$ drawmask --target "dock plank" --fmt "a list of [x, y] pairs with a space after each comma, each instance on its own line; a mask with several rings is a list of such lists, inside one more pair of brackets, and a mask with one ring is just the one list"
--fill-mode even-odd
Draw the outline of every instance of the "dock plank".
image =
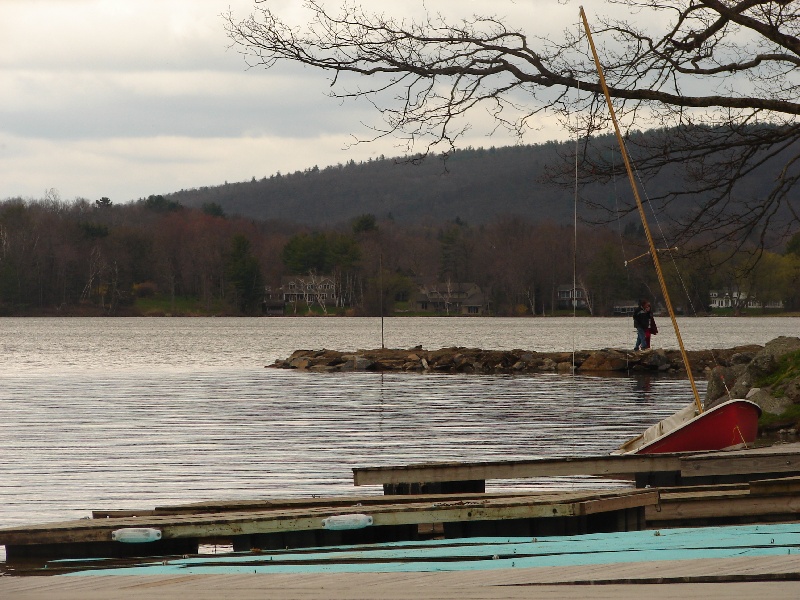
[[578, 475], [591, 475], [609, 477], [647, 472], [669, 472], [681, 470], [681, 454], [663, 454], [658, 455], [617, 455], [586, 457], [566, 457], [508, 461], [494, 461], [470, 463], [456, 463], [450, 462], [413, 464], [401, 466], [367, 467], [353, 468], [355, 486], [368, 485], [506, 479]]
[[754, 481], [750, 483], [750, 489], [752, 494], [766, 494], [791, 493], [793, 494], [800, 493], [800, 477], [787, 477], [783, 478]]
[[747, 475], [770, 473], [800, 473], [800, 446], [793, 444], [791, 448], [774, 447], [767, 449], [757, 449], [724, 453], [715, 453], [688, 456], [681, 459], [681, 477], [701, 477]]
[[734, 478], [757, 479], [766, 474], [800, 474], [800, 443], [732, 451], [643, 455], [612, 455], [581, 457], [559, 457], [509, 461], [420, 463], [407, 465], [353, 468], [354, 485], [358, 486], [367, 485], [391, 485], [469, 481], [484, 481], [496, 479], [519, 479], [575, 475], [614, 478], [629, 478], [642, 475], [675, 474], [687, 483], [720, 483], [708, 478]]
[[800, 497], [796, 493], [796, 477], [784, 485], [781, 479], [752, 482], [748, 486], [738, 485], [719, 486], [695, 491], [690, 488], [682, 488], [674, 490], [662, 489], [659, 506], [645, 507], [645, 517], [649, 527], [668, 522], [686, 524], [693, 521], [714, 521], [735, 519], [746, 522], [761, 522], [775, 518], [797, 518], [800, 514]]

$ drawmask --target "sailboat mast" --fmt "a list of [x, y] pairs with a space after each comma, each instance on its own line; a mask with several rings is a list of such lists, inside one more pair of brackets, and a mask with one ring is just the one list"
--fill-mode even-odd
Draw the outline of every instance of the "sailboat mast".
[[648, 243], [660, 286], [668, 312], [670, 316], [679, 345], [682, 357], [693, 392], [696, 405], [699, 412], [703, 412], [703, 408], [692, 372], [691, 367], [680, 332], [672, 304], [670, 299], [658, 256], [636, 183], [630, 161], [623, 140], [613, 107], [609, 91], [593, 40], [585, 12], [581, 5], [580, 13], [604, 94], [627, 173]]

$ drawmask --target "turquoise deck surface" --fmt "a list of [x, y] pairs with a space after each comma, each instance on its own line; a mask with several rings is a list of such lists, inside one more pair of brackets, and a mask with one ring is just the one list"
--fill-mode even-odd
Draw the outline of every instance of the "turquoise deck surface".
[[109, 561], [51, 561], [50, 566], [84, 569], [69, 575], [124, 575], [361, 572], [421, 572], [609, 564], [613, 563], [800, 554], [800, 523], [672, 529], [535, 538], [472, 538], [317, 548], [194, 556], [174, 559], [145, 559], [139, 564], [110, 568]]

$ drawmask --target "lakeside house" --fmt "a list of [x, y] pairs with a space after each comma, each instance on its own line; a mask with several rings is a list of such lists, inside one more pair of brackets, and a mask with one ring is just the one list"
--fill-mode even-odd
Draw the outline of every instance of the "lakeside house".
[[331, 301], [337, 298], [336, 287], [335, 281], [332, 277], [326, 276], [308, 275], [310, 276], [293, 276], [283, 277], [281, 288], [284, 302], [290, 303], [294, 302], [303, 301], [310, 303]]
[[443, 314], [455, 314], [475, 316], [488, 314], [488, 302], [480, 287], [476, 284], [471, 282], [455, 282], [447, 281], [420, 285], [413, 302], [415, 311]]
[[264, 293], [264, 298], [262, 302], [262, 314], [268, 316], [280, 316], [284, 314], [285, 304], [282, 288], [274, 289], [270, 286], [265, 286]]
[[588, 309], [591, 311], [588, 292], [582, 287], [574, 286], [570, 284], [557, 286], [557, 303], [559, 309], [569, 309], [573, 308], [580, 309]]
[[632, 316], [634, 312], [639, 305], [639, 301], [635, 300], [618, 300], [613, 304], [612, 314], [615, 316]]
[[308, 306], [318, 305], [327, 313], [327, 307], [342, 307], [348, 304], [339, 284], [333, 276], [311, 274], [305, 276], [295, 275], [282, 277], [279, 295], [282, 299], [284, 306], [303, 304]]
[[711, 309], [719, 309], [736, 308], [741, 309], [745, 308], [752, 309], [775, 309], [779, 310], [784, 308], [784, 303], [780, 300], [772, 300], [764, 302], [760, 301], [755, 295], [735, 287], [717, 290], [711, 290], [709, 294], [710, 298], [710, 305]]

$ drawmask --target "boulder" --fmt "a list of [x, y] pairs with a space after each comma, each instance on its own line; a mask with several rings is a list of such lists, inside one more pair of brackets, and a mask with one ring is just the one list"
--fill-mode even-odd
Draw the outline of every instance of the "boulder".
[[730, 367], [717, 366], [712, 369], [709, 375], [708, 384], [706, 392], [704, 404], [705, 408], [709, 408], [715, 404], [718, 399], [728, 394], [728, 390], [734, 385], [736, 377], [734, 369]]
[[298, 356], [300, 357], [291, 358], [288, 362], [290, 368], [299, 369], [306, 369], [310, 366], [311, 362], [307, 357], [303, 356]]
[[759, 354], [764, 353], [768, 353], [777, 359], [788, 353], [800, 350], [800, 337], [795, 337], [781, 336], [767, 343], [764, 348]]
[[776, 370], [778, 363], [775, 357], [769, 353], [759, 353], [747, 366], [748, 373], [750, 374], [751, 378], [756, 379], [766, 376]]
[[655, 369], [663, 371], [669, 369], [671, 366], [671, 362], [664, 350], [659, 349], [646, 354], [640, 362], [642, 364]]
[[733, 368], [735, 380], [734, 384], [730, 389], [731, 398], [745, 398], [752, 388], [753, 382], [752, 376], [748, 370], [746, 364], [740, 364], [735, 365]]
[[800, 338], [794, 337], [781, 336], [765, 344], [763, 349], [756, 354], [748, 366], [748, 370], [754, 379], [763, 377], [777, 370], [778, 362], [782, 356], [800, 349]]
[[748, 400], [758, 405], [764, 412], [779, 415], [783, 413], [792, 405], [792, 401], [787, 398], [776, 398], [771, 395], [767, 389], [761, 389], [755, 388], [747, 397]]
[[541, 367], [540, 365], [540, 370], [547, 371], [555, 371], [557, 368], [557, 363], [550, 358], [545, 358], [542, 362]]
[[342, 355], [343, 362], [340, 366], [340, 371], [365, 371], [372, 367], [374, 362], [360, 355]]
[[625, 354], [612, 350], [604, 350], [591, 353], [580, 365], [580, 371], [623, 371], [629, 368], [629, 362]]
[[789, 382], [785, 387], [784, 391], [784, 395], [795, 404], [800, 404], [800, 379], [796, 379]]
[[749, 364], [752, 360], [756, 354], [749, 352], [738, 352], [731, 355], [730, 360], [731, 365], [744, 364]]

